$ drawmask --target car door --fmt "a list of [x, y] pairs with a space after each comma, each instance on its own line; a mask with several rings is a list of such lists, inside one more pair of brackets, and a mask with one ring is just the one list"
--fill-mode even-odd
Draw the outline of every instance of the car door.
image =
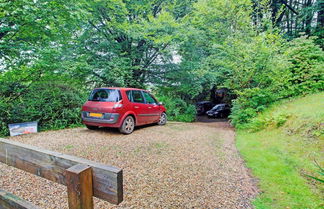
[[157, 122], [159, 120], [160, 114], [160, 110], [159, 106], [153, 96], [152, 96], [146, 91], [144, 91], [142, 92], [148, 109], [147, 114], [147, 118], [148, 116], [149, 123]]
[[141, 91], [139, 90], [132, 90], [128, 92], [127, 93], [127, 97], [128, 95], [130, 102], [131, 100], [131, 108], [136, 115], [137, 120], [136, 123], [138, 125], [148, 124], [148, 119], [146, 115], [147, 113], [148, 108], [146, 104], [145, 105], [145, 100]]

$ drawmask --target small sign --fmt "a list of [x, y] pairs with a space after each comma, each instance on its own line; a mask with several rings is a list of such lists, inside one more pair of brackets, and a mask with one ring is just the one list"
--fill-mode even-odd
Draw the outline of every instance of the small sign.
[[10, 136], [15, 136], [25, 134], [33, 133], [37, 133], [37, 128], [38, 124], [36, 120], [35, 122], [30, 122], [20, 123], [10, 124], [8, 125], [10, 133]]

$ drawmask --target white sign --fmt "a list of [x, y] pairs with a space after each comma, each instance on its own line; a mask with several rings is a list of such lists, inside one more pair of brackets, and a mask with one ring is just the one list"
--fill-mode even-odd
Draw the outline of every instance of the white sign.
[[37, 122], [26, 122], [24, 123], [20, 123], [10, 124], [8, 125], [10, 133], [10, 136], [15, 136], [25, 134], [33, 133], [37, 133], [37, 126], [38, 126]]

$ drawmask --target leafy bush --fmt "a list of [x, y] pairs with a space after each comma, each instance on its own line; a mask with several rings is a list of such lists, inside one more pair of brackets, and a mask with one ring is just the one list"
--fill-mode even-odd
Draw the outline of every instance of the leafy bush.
[[7, 103], [6, 102], [5, 98], [2, 96], [0, 96], [0, 110], [1, 108], [0, 115], [0, 136], [3, 135], [8, 135], [9, 132], [7, 128], [6, 128], [8, 124], [7, 125], [6, 120], [9, 116], [9, 114], [11, 106]]
[[[27, 85], [21, 85], [20, 88], [12, 89], [7, 87], [12, 83], [3, 83], [1, 86], [1, 94], [3, 98], [1, 97], [0, 108], [5, 111], [1, 111], [0, 124], [0, 135], [8, 135], [7, 125], [10, 123], [15, 123], [31, 121], [38, 121], [40, 130], [65, 128], [77, 124], [81, 124], [80, 113], [80, 109], [83, 102], [85, 100], [83, 92], [75, 88], [68, 84], [54, 81], [45, 81], [43, 82], [37, 82]], [[19, 93], [18, 89], [24, 89]]]
[[233, 103], [232, 113], [230, 116], [231, 121], [232, 119], [232, 124], [238, 127], [239, 127], [240, 124], [244, 124], [250, 122], [253, 118], [257, 116], [258, 113], [263, 111], [267, 106], [269, 104], [274, 101], [277, 97], [276, 95], [272, 94], [272, 92], [266, 89], [254, 88], [252, 89], [246, 89], [241, 92], [240, 92], [238, 97]]
[[286, 122], [291, 116], [292, 115], [286, 114], [280, 114], [276, 115], [263, 115], [253, 118], [248, 124], [240, 126], [247, 129], [251, 132], [255, 132], [259, 131], [268, 127], [273, 127], [278, 128], [284, 125]]
[[[314, 44], [313, 38], [301, 37], [296, 39], [285, 45], [281, 45], [280, 49], [269, 49], [273, 46], [264, 46], [267, 50], [263, 49], [258, 52], [258, 56], [265, 57], [260, 63], [271, 62], [258, 69], [257, 66], [240, 66], [240, 68], [251, 68], [254, 72], [252, 76], [253, 80], [249, 81], [250, 86], [244, 88], [243, 86], [234, 87], [237, 93], [238, 97], [233, 103], [232, 113], [230, 117], [232, 120], [232, 124], [239, 128], [244, 126], [244, 124], [250, 123], [249, 126], [252, 126], [252, 130], [257, 130], [265, 126], [276, 124], [277, 127], [282, 126], [285, 122], [286, 116], [276, 118], [266, 119], [263, 121], [253, 119], [261, 112], [271, 104], [276, 101], [293, 96], [303, 95], [309, 93], [319, 91], [324, 89], [324, 53], [319, 47]], [[284, 51], [283, 55], [279, 56], [280, 61], [271, 59], [273, 52], [278, 53]], [[236, 70], [241, 73], [245, 71], [242, 69]], [[236, 85], [241, 84], [238, 79]], [[257, 87], [252, 87], [254, 83]]]
[[291, 95], [293, 96], [305, 94], [310, 92], [314, 92], [324, 89], [324, 54], [322, 49], [314, 43], [314, 38], [310, 37], [309, 39], [305, 36], [297, 38], [287, 44], [285, 54], [291, 64], [289, 70], [291, 72], [290, 85], [292, 91]]
[[183, 100], [182, 99], [168, 96], [157, 96], [158, 100], [164, 104], [167, 109], [167, 111], [168, 119], [172, 121], [191, 122], [195, 120], [196, 110], [195, 106], [190, 104], [188, 104]]

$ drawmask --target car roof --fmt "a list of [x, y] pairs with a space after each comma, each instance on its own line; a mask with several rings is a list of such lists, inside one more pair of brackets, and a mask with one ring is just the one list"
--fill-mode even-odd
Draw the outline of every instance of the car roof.
[[220, 103], [222, 104], [218, 104], [213, 107], [220, 106], [226, 106], [228, 104]]
[[147, 91], [149, 90], [134, 88], [120, 87], [102, 87], [98, 88], [94, 88], [97, 89], [110, 89], [125, 90], [125, 91], [128, 90], [136, 90]]

